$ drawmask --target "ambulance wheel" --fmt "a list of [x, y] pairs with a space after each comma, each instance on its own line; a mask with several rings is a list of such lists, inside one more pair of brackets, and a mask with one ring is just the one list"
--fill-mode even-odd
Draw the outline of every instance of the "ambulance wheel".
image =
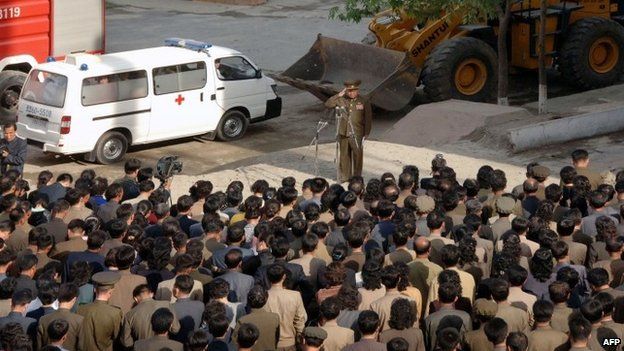
[[225, 113], [220, 122], [217, 129], [217, 135], [220, 140], [225, 141], [230, 141], [240, 139], [244, 134], [247, 128], [248, 123], [247, 118], [243, 112], [236, 110], [232, 110]]
[[126, 138], [121, 132], [111, 131], [104, 134], [99, 140], [96, 146], [95, 150], [96, 162], [103, 164], [111, 164], [120, 161], [124, 156], [127, 150], [128, 142]]
[[17, 106], [22, 87], [27, 77], [27, 74], [20, 71], [10, 70], [0, 72], [0, 125], [9, 122], [15, 122], [17, 113]]

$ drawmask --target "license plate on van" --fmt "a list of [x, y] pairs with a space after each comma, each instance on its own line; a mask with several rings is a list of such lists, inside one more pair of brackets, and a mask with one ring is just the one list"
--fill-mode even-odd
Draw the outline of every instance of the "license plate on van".
[[33, 128], [46, 130], [48, 121], [41, 119], [31, 118], [31, 124]]

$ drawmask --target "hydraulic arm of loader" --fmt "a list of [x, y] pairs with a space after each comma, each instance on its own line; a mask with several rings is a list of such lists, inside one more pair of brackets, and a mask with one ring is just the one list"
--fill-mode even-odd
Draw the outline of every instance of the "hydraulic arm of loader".
[[443, 41], [447, 39], [453, 34], [457, 34], [457, 28], [461, 25], [462, 21], [461, 11], [457, 11], [450, 13], [439, 19], [427, 22], [422, 30], [416, 29], [417, 21], [403, 12], [397, 15], [393, 10], [387, 10], [375, 16], [369, 25], [369, 29], [374, 33], [377, 39], [377, 46], [398, 51], [407, 52], [414, 65], [419, 68], [423, 67], [426, 58], [433, 48]]
[[462, 20], [458, 13], [448, 14], [437, 20], [428, 22], [421, 31], [415, 29], [416, 21], [405, 15], [398, 16], [395, 12], [385, 11], [374, 18], [369, 27], [376, 34], [377, 42], [375, 46], [352, 43], [319, 35], [309, 52], [280, 74], [274, 75], [276, 79], [300, 89], [308, 91], [323, 101], [343, 89], [343, 81], [351, 79], [362, 79], [361, 92], [373, 105], [389, 111], [396, 111], [406, 106], [411, 100], [418, 86], [420, 74], [427, 56], [435, 46], [456, 32]]

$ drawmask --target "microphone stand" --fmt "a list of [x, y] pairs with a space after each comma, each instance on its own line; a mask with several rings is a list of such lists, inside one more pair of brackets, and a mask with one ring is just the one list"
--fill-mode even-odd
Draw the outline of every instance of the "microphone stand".
[[302, 162], [308, 155], [310, 150], [310, 148], [313, 144], [315, 147], [315, 155], [314, 162], [315, 172], [315, 176], [319, 176], [318, 157], [318, 150], [319, 152], [318, 144], [320, 136], [320, 132], [329, 124], [327, 121], [321, 121], [318, 121], [316, 129], [315, 136], [310, 143], [307, 148], [306, 152], [301, 158]]

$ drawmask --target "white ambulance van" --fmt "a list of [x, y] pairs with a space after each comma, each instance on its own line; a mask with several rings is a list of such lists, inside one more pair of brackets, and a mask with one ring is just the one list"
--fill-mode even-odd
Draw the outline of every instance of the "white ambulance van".
[[68, 55], [63, 62], [50, 62], [38, 65], [32, 69], [22, 90], [18, 110], [18, 134], [46, 152], [61, 154], [85, 154], [86, 160], [109, 164], [121, 160], [129, 146], [205, 134], [211, 139], [232, 140], [242, 137], [249, 124], [277, 117], [281, 114], [282, 100], [277, 94], [275, 82], [264, 74], [249, 58], [237, 51], [197, 41], [174, 38], [165, 41], [165, 46], [103, 55], [79, 54]]

